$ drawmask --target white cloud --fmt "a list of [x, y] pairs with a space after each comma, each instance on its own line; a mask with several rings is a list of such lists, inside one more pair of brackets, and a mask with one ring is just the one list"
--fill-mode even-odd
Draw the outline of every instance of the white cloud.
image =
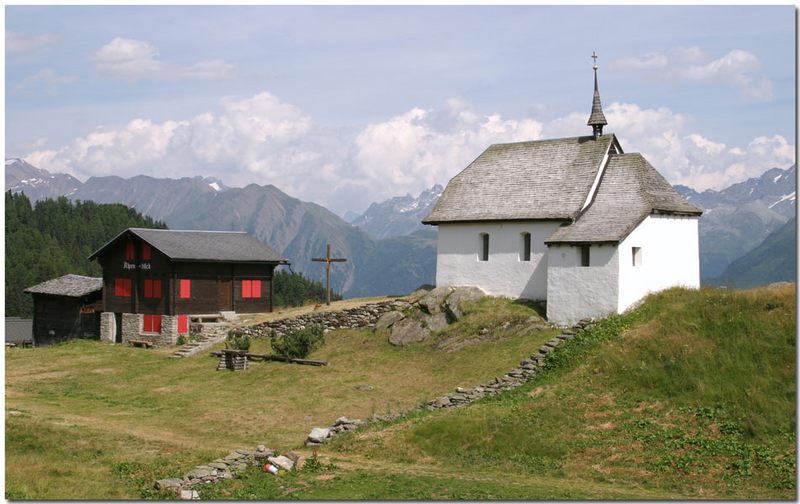
[[6, 31], [5, 47], [7, 52], [14, 53], [29, 51], [43, 47], [51, 43], [57, 38], [52, 33], [31, 34], [27, 34], [10, 31]]
[[758, 57], [749, 51], [735, 49], [716, 59], [697, 46], [687, 48], [677, 48], [665, 53], [653, 52], [640, 57], [621, 58], [611, 63], [611, 67], [619, 70], [644, 71], [656, 78], [666, 78], [724, 85], [736, 88], [746, 97], [756, 100], [768, 100], [772, 98], [773, 84], [768, 78], [754, 76], [760, 65]]
[[220, 60], [201, 61], [187, 66], [182, 66], [161, 61], [158, 48], [149, 42], [139, 40], [122, 38], [116, 38], [95, 52], [92, 57], [95, 63], [95, 68], [100, 74], [113, 78], [123, 80], [170, 80], [177, 79], [218, 80], [234, 78], [238, 70], [236, 65]]
[[[159, 122], [137, 118], [117, 128], [99, 128], [55, 150], [39, 147], [25, 158], [34, 165], [53, 171], [66, 171], [80, 177], [114, 174], [129, 177], [140, 173], [158, 177], [213, 175], [233, 186], [273, 184], [293, 196], [322, 204], [335, 211], [362, 210], [370, 203], [405, 193], [417, 193], [437, 183], [445, 183], [492, 143], [589, 134], [586, 112], [575, 113], [544, 123], [532, 118], [509, 118], [479, 112], [461, 99], [449, 99], [438, 109], [411, 108], [407, 112], [367, 126], [354, 133], [320, 128], [305, 112], [265, 91], [245, 99], [224, 98], [215, 112], [205, 112], [188, 119]], [[758, 137], [747, 145], [731, 146], [689, 129], [690, 119], [667, 108], [645, 109], [635, 104], [612, 103], [604, 110], [609, 123], [605, 131], [616, 133], [625, 152], [640, 152], [672, 183], [681, 183], [699, 190], [710, 188], [719, 189], [759, 174], [773, 166], [786, 167], [794, 163], [794, 145], [782, 136]]]

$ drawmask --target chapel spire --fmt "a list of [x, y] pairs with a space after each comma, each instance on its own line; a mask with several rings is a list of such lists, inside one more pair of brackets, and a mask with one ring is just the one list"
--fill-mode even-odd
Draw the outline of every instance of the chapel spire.
[[602, 108], [599, 91], [598, 92], [597, 73], [598, 66], [596, 62], [597, 58], [597, 54], [593, 51], [592, 57], [594, 61], [593, 65], [594, 75], [594, 93], [591, 113], [587, 124], [593, 127], [593, 135], [595, 139], [602, 135], [603, 126], [607, 124]]

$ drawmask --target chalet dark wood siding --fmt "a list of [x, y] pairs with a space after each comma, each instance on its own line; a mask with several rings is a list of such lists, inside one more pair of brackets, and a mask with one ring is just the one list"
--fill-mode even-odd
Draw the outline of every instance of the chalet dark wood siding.
[[80, 298], [38, 294], [33, 295], [34, 310], [33, 321], [33, 336], [35, 345], [42, 346], [63, 342], [75, 338], [84, 338], [95, 339], [99, 338], [100, 330], [101, 296], [100, 291], [91, 295]]
[[[172, 258], [159, 250], [157, 240], [149, 244], [132, 230], [128, 230], [94, 254], [103, 268], [103, 301], [104, 311], [119, 313], [161, 314], [170, 315], [212, 313], [231, 310], [244, 313], [272, 311], [272, 278], [275, 267], [285, 260], [272, 258], [261, 261], [237, 261]], [[242, 279], [260, 281], [260, 295], [256, 297], [242, 297]], [[118, 296], [117, 279], [131, 279], [131, 296]], [[235, 234], [214, 234], [215, 239], [222, 241]], [[160, 231], [160, 233], [185, 233], [181, 232]], [[167, 235], [154, 234], [156, 238]], [[240, 235], [234, 237], [238, 240], [243, 239]]]

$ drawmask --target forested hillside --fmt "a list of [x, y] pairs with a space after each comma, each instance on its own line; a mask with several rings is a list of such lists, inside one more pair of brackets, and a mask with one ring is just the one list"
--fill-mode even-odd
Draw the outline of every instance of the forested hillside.
[[99, 204], [89, 201], [70, 201], [64, 197], [39, 201], [33, 207], [26, 195], [7, 192], [5, 196], [6, 252], [5, 258], [6, 284], [6, 316], [30, 317], [32, 310], [31, 295], [23, 293], [24, 289], [43, 281], [69, 273], [91, 276], [101, 276], [101, 270], [97, 262], [90, 262], [85, 258], [127, 227], [166, 228], [164, 223], [143, 215], [121, 204]]

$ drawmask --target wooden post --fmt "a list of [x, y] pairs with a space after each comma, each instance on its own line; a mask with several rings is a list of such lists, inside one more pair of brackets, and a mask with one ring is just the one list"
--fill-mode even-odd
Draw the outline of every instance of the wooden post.
[[312, 261], [317, 262], [326, 262], [326, 284], [327, 300], [326, 304], [330, 306], [331, 298], [330, 275], [331, 262], [346, 262], [347, 259], [341, 258], [331, 258], [331, 245], [327, 243], [326, 250], [326, 258], [312, 258]]

